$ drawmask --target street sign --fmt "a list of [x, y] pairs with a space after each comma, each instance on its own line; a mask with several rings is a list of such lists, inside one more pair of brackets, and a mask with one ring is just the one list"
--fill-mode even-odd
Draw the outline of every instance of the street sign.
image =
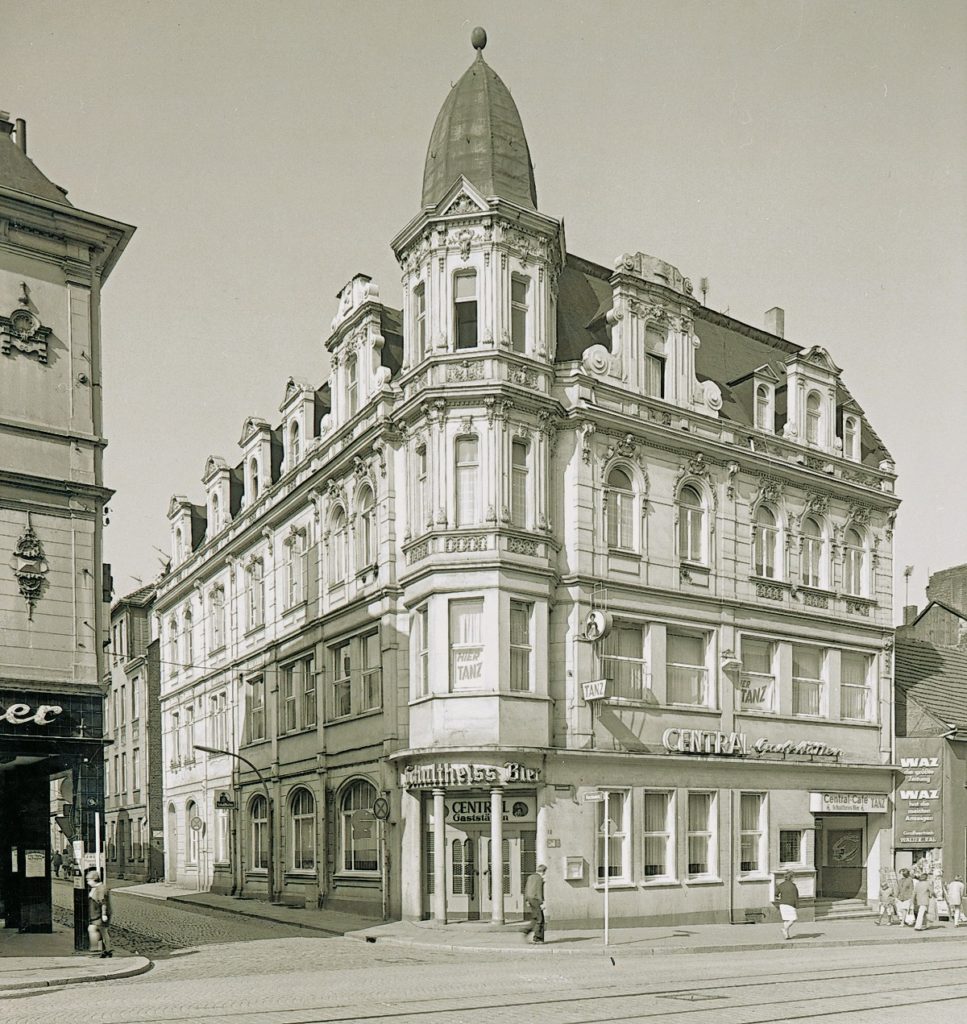
[[190, 820], [190, 828], [195, 831], [201, 831], [204, 825], [204, 822], [202, 818], [198, 816], [193, 816]]
[[603, 802], [605, 799], [605, 794], [598, 792], [594, 792], [592, 793], [588, 793], [584, 795], [584, 800], [587, 802]]
[[381, 821], [387, 820], [389, 816], [389, 801], [384, 797], [377, 797], [373, 804], [372, 811], [375, 818]]
[[583, 699], [588, 703], [593, 701], [606, 699], [608, 679], [601, 679], [582, 683]]

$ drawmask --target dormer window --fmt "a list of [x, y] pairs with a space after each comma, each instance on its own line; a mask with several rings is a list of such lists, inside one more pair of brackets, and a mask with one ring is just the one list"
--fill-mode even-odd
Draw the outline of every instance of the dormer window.
[[516, 353], [525, 353], [527, 345], [530, 279], [520, 275], [513, 275], [511, 285], [511, 334], [512, 350]]
[[358, 410], [358, 369], [357, 360], [355, 355], [351, 355], [346, 360], [347, 400], [348, 416], [351, 417], [355, 415]]
[[212, 495], [210, 505], [210, 526], [209, 535], [213, 536], [221, 529], [220, 512], [220, 501], [217, 493]]
[[251, 490], [251, 501], [254, 502], [258, 498], [260, 489], [259, 468], [258, 462], [256, 458], [251, 458], [249, 465], [249, 474]]
[[808, 394], [806, 401], [805, 426], [806, 443], [817, 445], [820, 444], [822, 420], [822, 399], [817, 392], [813, 391]]
[[476, 271], [458, 273], [454, 280], [454, 322], [456, 349], [467, 349], [477, 347], [479, 338]]
[[859, 420], [854, 416], [844, 416], [843, 421], [843, 457], [858, 462], [860, 458], [860, 442], [861, 430]]
[[174, 559], [176, 564], [181, 562], [184, 557], [184, 548], [183, 535], [181, 529], [177, 528], [174, 534]]
[[665, 382], [665, 358], [651, 353], [645, 353], [645, 394], [651, 397], [664, 398]]
[[289, 444], [288, 459], [288, 464], [290, 469], [297, 465], [301, 456], [301, 444], [300, 427], [298, 421], [294, 421], [290, 424], [288, 439]]
[[413, 294], [414, 310], [414, 335], [416, 362], [422, 361], [426, 356], [426, 298], [425, 283], [420, 283], [414, 290]]
[[773, 431], [772, 400], [771, 391], [767, 385], [761, 383], [756, 386], [755, 395], [755, 425], [758, 430]]

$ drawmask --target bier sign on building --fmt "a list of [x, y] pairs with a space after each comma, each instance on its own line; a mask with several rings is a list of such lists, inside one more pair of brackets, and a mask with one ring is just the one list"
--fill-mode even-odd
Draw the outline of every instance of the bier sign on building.
[[467, 763], [436, 763], [421, 765], [408, 765], [401, 771], [400, 786], [407, 789], [462, 787], [478, 786], [482, 784], [494, 786], [503, 785], [535, 784], [540, 781], [540, 771], [515, 762], [509, 762], [502, 765]]

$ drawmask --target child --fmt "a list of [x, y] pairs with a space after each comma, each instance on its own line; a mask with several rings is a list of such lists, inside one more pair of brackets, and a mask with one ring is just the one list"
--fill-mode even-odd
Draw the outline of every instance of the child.
[[878, 927], [882, 922], [885, 914], [887, 918], [886, 922], [888, 926], [893, 924], [893, 918], [897, 915], [896, 906], [896, 890], [894, 884], [888, 877], [884, 877], [881, 881], [879, 896], [879, 912], [878, 917], [875, 923]]

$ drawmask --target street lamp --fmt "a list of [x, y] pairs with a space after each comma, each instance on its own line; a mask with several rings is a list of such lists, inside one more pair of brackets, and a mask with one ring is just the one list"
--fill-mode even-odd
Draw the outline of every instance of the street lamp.
[[208, 754], [225, 755], [235, 758], [253, 771], [258, 778], [263, 789], [266, 802], [267, 824], [267, 883], [269, 903], [274, 905], [277, 901], [274, 883], [273, 824], [272, 801], [266, 781], [260, 770], [248, 759], [237, 753], [204, 745], [194, 744], [194, 749]]

